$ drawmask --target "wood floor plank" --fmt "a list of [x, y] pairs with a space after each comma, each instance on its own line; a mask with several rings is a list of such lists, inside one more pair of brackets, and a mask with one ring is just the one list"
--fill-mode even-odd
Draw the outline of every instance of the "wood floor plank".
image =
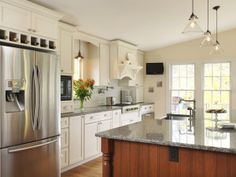
[[97, 158], [99, 159], [96, 159], [87, 163], [70, 170], [61, 174], [62, 177], [102, 177], [102, 158]]

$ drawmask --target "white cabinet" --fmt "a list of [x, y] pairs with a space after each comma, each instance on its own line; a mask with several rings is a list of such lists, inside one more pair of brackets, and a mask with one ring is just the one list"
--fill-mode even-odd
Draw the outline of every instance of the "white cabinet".
[[63, 148], [65, 149], [61, 149], [61, 168], [67, 167], [69, 163], [68, 152], [68, 148]]
[[69, 165], [74, 164], [83, 160], [83, 153], [82, 148], [83, 136], [82, 131], [83, 133], [82, 118], [81, 116], [77, 116], [73, 117], [70, 117], [69, 123], [70, 121], [69, 128], [69, 143], [70, 141], [69, 148]]
[[132, 124], [137, 122], [141, 121], [141, 116], [140, 118], [139, 112], [128, 112], [130, 113], [125, 113], [121, 114], [121, 126]]
[[[136, 80], [136, 86], [141, 87], [143, 86], [144, 71], [143, 68], [137, 73]], [[143, 67], [144, 65], [144, 53], [140, 51], [139, 50], [137, 55], [138, 65]]]
[[84, 143], [85, 141], [84, 148], [84, 155], [85, 159], [86, 159], [99, 154], [100, 152], [101, 154], [101, 147], [100, 149], [101, 144], [101, 140], [95, 136], [95, 134], [101, 131], [105, 131], [111, 129], [112, 125], [112, 112], [110, 111], [106, 112], [104, 112], [86, 115], [85, 116], [85, 123], [84, 138], [85, 136]]
[[32, 32], [36, 33], [35, 34], [51, 38], [56, 39], [58, 35], [57, 36], [58, 28], [58, 23], [57, 21], [46, 16], [40, 15], [41, 14], [32, 13]]
[[33, 4], [29, 7], [26, 3], [26, 6], [22, 6], [21, 2], [18, 3], [20, 4], [11, 4], [3, 3], [2, 6], [2, 22], [1, 24], [7, 28], [20, 31], [23, 32], [29, 33], [34, 35], [38, 35], [49, 38], [56, 39], [57, 39], [58, 23], [59, 16], [55, 11], [54, 15], [50, 9], [49, 11], [44, 9], [44, 12], [40, 11], [36, 12], [35, 7], [32, 9]]
[[64, 74], [73, 74], [73, 41], [73, 33], [65, 31], [66, 30], [60, 30], [60, 49], [61, 73]]
[[30, 32], [31, 28], [31, 13], [29, 10], [6, 4], [4, 4], [2, 15], [2, 19], [3, 21], [2, 25], [3, 25], [8, 28], [13, 28], [11, 29], [19, 30], [25, 32]]
[[61, 147], [64, 148], [68, 147], [69, 143], [69, 135], [68, 137], [69, 132], [68, 128], [63, 128], [61, 131]]
[[69, 118], [67, 117], [63, 118], [61, 118], [61, 129], [62, 127], [61, 132], [61, 168], [63, 168], [67, 166], [68, 166], [69, 162], [69, 152], [68, 148], [69, 144], [69, 128], [68, 130], [69, 124], [68, 125]]
[[114, 112], [113, 110], [112, 117], [112, 128], [115, 128], [120, 127], [121, 123], [121, 110], [115, 110]]
[[142, 115], [152, 113], [154, 113], [154, 104], [149, 104], [151, 105], [145, 105], [141, 106], [141, 112], [140, 110], [141, 114]]
[[99, 145], [98, 139], [99, 138], [95, 137], [95, 135], [98, 131], [98, 124], [96, 121], [95, 123], [85, 124], [85, 129], [84, 133], [85, 137], [84, 143], [85, 141], [84, 148], [85, 146], [84, 151], [84, 155], [85, 159], [93, 156], [99, 153]]
[[106, 86], [109, 84], [109, 79], [110, 81], [109, 75], [110, 71], [109, 70], [109, 64], [110, 52], [110, 48], [108, 44], [100, 44], [100, 70], [99, 68], [100, 72], [100, 81], [99, 85]]

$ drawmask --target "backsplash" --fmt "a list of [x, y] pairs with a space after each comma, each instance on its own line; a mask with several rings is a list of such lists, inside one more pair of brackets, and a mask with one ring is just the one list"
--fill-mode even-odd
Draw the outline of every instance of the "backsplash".
[[[91, 100], [84, 102], [84, 107], [95, 107], [99, 105], [106, 105], [106, 97], [112, 96], [116, 98], [119, 103], [120, 97], [120, 92], [121, 88], [118, 85], [118, 81], [116, 80], [112, 80], [109, 86], [109, 87], [113, 87], [113, 89], [109, 88], [109, 89], [104, 91], [104, 93], [99, 93], [99, 87], [95, 87], [94, 92], [92, 96]], [[74, 108], [75, 110], [79, 109], [80, 105], [80, 102], [77, 100], [75, 100], [74, 103]]]

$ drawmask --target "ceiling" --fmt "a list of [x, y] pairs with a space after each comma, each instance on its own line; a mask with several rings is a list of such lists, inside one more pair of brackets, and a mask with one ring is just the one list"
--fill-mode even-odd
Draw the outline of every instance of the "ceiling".
[[[78, 25], [79, 30], [91, 34], [101, 37], [108, 40], [117, 39], [121, 39], [135, 44], [139, 46], [139, 48], [146, 51], [166, 46], [184, 41], [200, 37], [200, 35], [183, 35], [181, 33], [184, 28], [191, 13], [191, 0], [29, 0], [31, 1], [66, 14], [62, 20], [75, 25]], [[212, 6], [220, 4], [221, 8], [219, 12], [219, 28], [221, 32], [236, 27], [236, 9], [235, 11], [236, 4], [236, 0], [210, 0]], [[196, 13], [199, 18], [201, 27], [206, 31], [206, 0], [195, 0]], [[214, 33], [215, 29], [215, 14], [212, 10], [210, 15], [211, 19], [211, 28]]]

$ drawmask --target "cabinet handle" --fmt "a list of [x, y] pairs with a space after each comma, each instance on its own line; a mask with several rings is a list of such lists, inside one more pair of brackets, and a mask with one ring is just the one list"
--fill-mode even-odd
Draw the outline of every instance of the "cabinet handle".
[[95, 117], [91, 116], [90, 119], [93, 119]]
[[108, 114], [104, 114], [104, 117], [108, 116], [106, 115]]

